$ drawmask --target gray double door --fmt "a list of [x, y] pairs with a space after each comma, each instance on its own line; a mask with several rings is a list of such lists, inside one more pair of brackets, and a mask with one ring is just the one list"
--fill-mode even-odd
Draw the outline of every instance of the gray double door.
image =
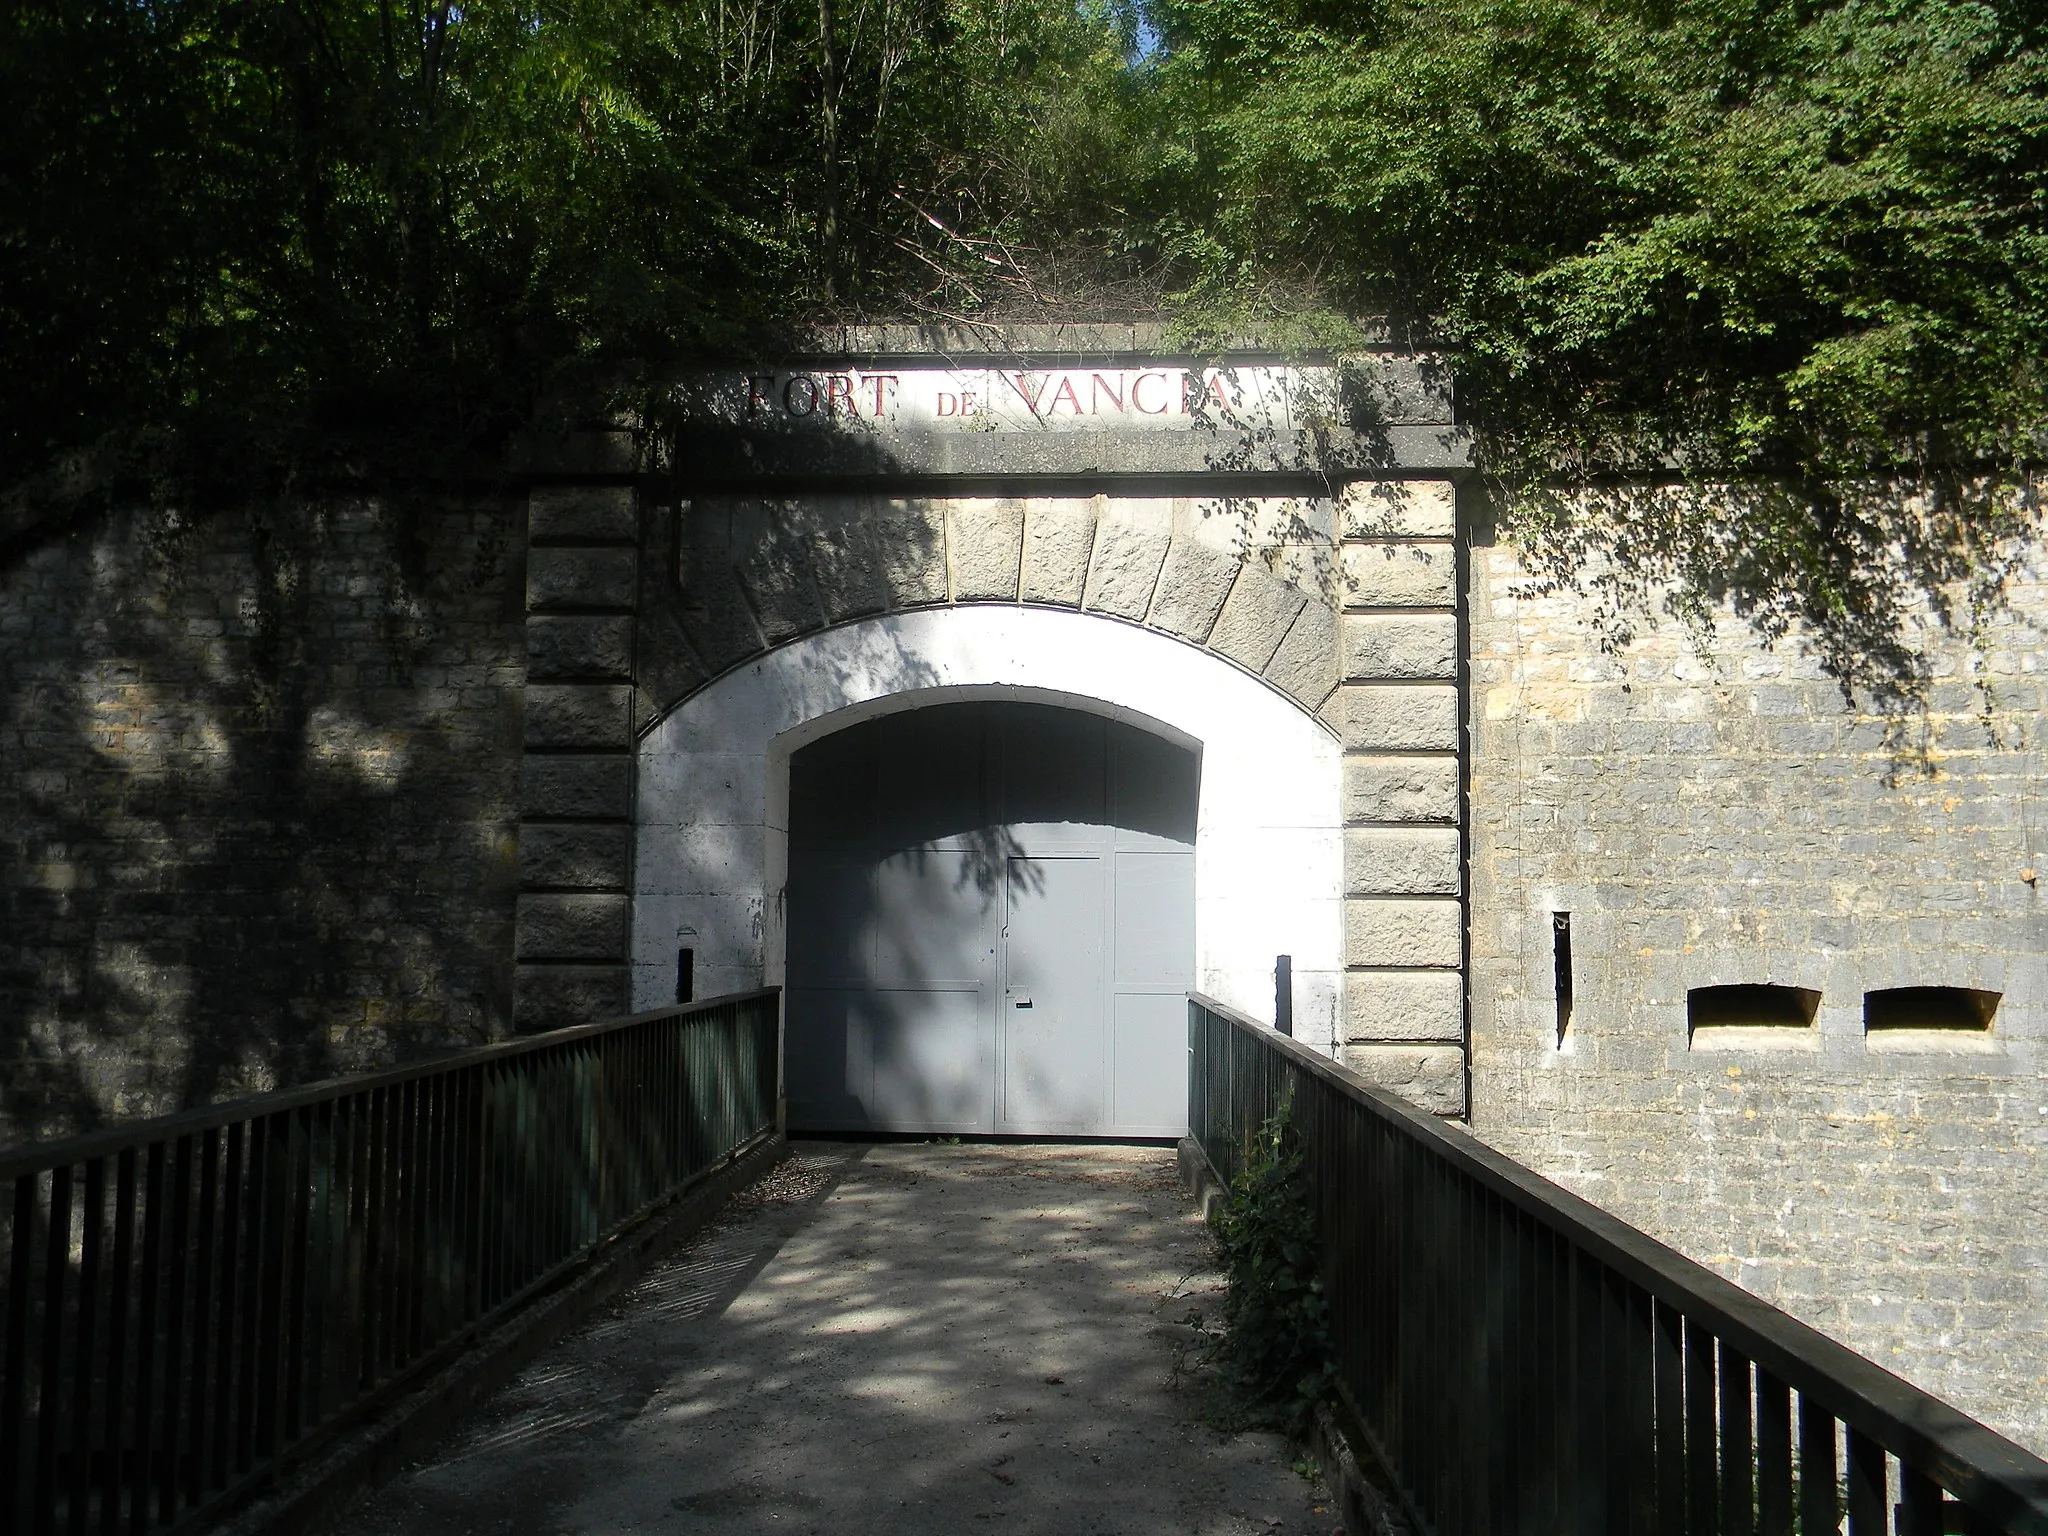
[[1032, 1135], [1169, 1136], [1186, 1130], [1186, 992], [1194, 983], [1194, 839], [1199, 769], [1194, 753], [1122, 723], [1040, 705], [976, 703], [923, 708], [854, 726], [799, 751], [791, 762], [786, 1077], [791, 1126], [798, 1129]]

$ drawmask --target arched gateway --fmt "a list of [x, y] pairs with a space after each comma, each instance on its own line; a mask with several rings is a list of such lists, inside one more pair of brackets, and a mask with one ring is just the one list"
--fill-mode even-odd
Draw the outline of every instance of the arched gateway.
[[842, 354], [691, 381], [669, 475], [588, 473], [535, 487], [530, 539], [528, 755], [520, 914], [520, 998], [536, 1022], [767, 984], [786, 987], [791, 1123], [914, 1131], [1159, 1135], [1183, 1129], [1187, 988], [1272, 1018], [1277, 956], [1290, 957], [1295, 1034], [1447, 1110], [1463, 1105], [1455, 575], [1448, 476], [1460, 454], [1443, 401], [1411, 358], [1300, 367], [1252, 355], [1209, 366], [1145, 352], [1130, 335], [1069, 331], [964, 361], [898, 332], [855, 337]]

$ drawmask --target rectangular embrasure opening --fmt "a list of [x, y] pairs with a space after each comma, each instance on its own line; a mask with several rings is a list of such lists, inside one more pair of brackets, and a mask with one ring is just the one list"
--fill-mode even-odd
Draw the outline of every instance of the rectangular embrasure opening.
[[1819, 1049], [1819, 1036], [1814, 1026], [1822, 994], [1816, 989], [1764, 983], [1715, 985], [1689, 989], [1687, 996], [1689, 1036], [1692, 1049]]
[[1996, 1050], [1991, 1028], [2002, 994], [1992, 991], [1950, 986], [1910, 986], [1870, 990], [1864, 995], [1864, 1023], [1868, 1048], [1881, 1051]]
[[1562, 911], [1552, 913], [1553, 933], [1553, 957], [1556, 1043], [1561, 1047], [1565, 1042], [1573, 1011], [1573, 984], [1571, 938], [1571, 913]]

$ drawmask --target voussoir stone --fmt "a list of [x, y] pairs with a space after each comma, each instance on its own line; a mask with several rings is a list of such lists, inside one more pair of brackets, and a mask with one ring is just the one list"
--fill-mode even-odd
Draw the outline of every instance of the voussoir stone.
[[1257, 673], [1263, 673], [1309, 599], [1299, 588], [1279, 579], [1261, 567], [1248, 564], [1241, 566], [1208, 641], [1208, 647]]
[[1085, 609], [1131, 619], [1143, 619], [1151, 606], [1155, 585], [1172, 536], [1172, 504], [1170, 500], [1143, 498], [1108, 498], [1100, 509], [1083, 601]]
[[1026, 500], [1019, 597], [1024, 601], [1079, 607], [1085, 591], [1096, 528], [1096, 503], [1095, 499], [1031, 497]]
[[948, 546], [951, 569], [951, 594], [954, 601], [1012, 601], [1019, 595], [1025, 505], [1020, 498], [959, 498], [946, 504]]
[[1338, 617], [1320, 601], [1307, 601], [1265, 669], [1265, 678], [1311, 710], [1316, 709], [1338, 684]]
[[1198, 644], [1208, 640], [1235, 579], [1239, 562], [1235, 554], [1201, 540], [1178, 535], [1168, 549], [1147, 621], [1151, 626]]

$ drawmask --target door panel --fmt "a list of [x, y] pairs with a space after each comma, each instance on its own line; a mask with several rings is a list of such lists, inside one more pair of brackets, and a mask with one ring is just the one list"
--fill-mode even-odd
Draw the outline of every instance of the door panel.
[[872, 980], [881, 987], [977, 985], [989, 971], [995, 922], [994, 893], [982, 894], [988, 882], [976, 878], [980, 855], [946, 850], [917, 850], [885, 857], [876, 864], [870, 929], [873, 935]]
[[1185, 990], [1194, 983], [1194, 840], [1200, 760], [1194, 753], [1104, 717], [1029, 703], [939, 705], [857, 724], [800, 750], [790, 762], [787, 1079], [794, 1127], [937, 1133], [1174, 1135], [1185, 1126]]
[[1000, 1124], [1006, 1132], [1081, 1133], [1100, 1131], [1104, 1108], [1104, 861], [1099, 857], [1011, 858], [1005, 938], [1005, 989], [1002, 1011], [1003, 1051]]
[[871, 1129], [963, 1133], [991, 1130], [993, 1055], [981, 987], [956, 989], [811, 989], [791, 992], [786, 1053], [786, 1080], [792, 1122], [817, 1129]]
[[1115, 976], [1118, 989], [1164, 986], [1182, 994], [1192, 985], [1194, 969], [1194, 858], [1192, 853], [1122, 853], [1116, 854], [1114, 946]]
[[1189, 1010], [1185, 994], [1160, 992], [1144, 994], [1121, 993], [1115, 998], [1112, 1061], [1111, 1130], [1121, 1135], [1183, 1135], [1187, 1130]]

